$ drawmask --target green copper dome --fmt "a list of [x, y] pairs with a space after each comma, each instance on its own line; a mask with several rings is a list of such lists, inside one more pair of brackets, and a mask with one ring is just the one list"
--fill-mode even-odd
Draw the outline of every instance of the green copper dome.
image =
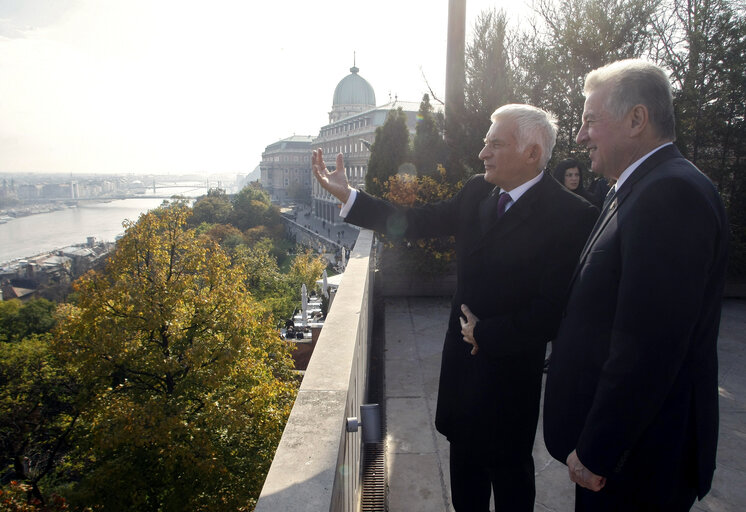
[[352, 105], [363, 105], [375, 107], [375, 96], [373, 88], [365, 79], [358, 75], [359, 69], [354, 66], [349, 70], [352, 72], [340, 81], [335, 89], [333, 100], [333, 106]]

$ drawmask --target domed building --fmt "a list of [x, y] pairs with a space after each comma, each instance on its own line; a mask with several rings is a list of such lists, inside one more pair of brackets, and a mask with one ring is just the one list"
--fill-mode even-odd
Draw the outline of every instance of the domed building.
[[333, 99], [332, 110], [329, 114], [329, 122], [331, 123], [369, 109], [375, 108], [376, 104], [375, 95], [373, 88], [367, 81], [358, 74], [359, 68], [353, 66], [350, 70], [351, 73], [342, 79], [335, 88]]
[[311, 187], [312, 210], [314, 215], [332, 225], [344, 223], [339, 216], [339, 202], [319, 186], [315, 179], [311, 179], [311, 149], [319, 147], [323, 149], [328, 164], [333, 165], [337, 153], [343, 153], [350, 183], [357, 188], [365, 189], [365, 176], [370, 153], [369, 147], [374, 142], [376, 128], [383, 125], [390, 110], [401, 107], [407, 116], [407, 123], [411, 136], [414, 136], [419, 102], [403, 102], [395, 98], [382, 106], [376, 106], [375, 91], [368, 81], [359, 75], [359, 69], [354, 64], [349, 74], [340, 80], [334, 91], [331, 110], [328, 114], [330, 123], [320, 128], [318, 136], [295, 135], [266, 146], [260, 165], [262, 187], [269, 192], [273, 201], [283, 203], [291, 199], [288, 190], [300, 187]]
[[[313, 148], [321, 147], [326, 156], [327, 164], [333, 165], [335, 155], [340, 152], [344, 155], [345, 164], [349, 181], [352, 186], [361, 189], [365, 189], [365, 176], [370, 155], [370, 146], [374, 142], [376, 128], [383, 125], [390, 110], [401, 107], [407, 116], [407, 123], [411, 136], [414, 136], [419, 102], [402, 102], [396, 98], [388, 103], [377, 107], [375, 93], [371, 85], [359, 73], [359, 68], [353, 66], [350, 70], [350, 74], [344, 77], [335, 88], [331, 110], [329, 114], [329, 124], [321, 128], [318, 136], [313, 142]], [[312, 206], [314, 215], [332, 225], [340, 224], [344, 221], [339, 216], [339, 201], [324, 190], [314, 179], [312, 185]]]

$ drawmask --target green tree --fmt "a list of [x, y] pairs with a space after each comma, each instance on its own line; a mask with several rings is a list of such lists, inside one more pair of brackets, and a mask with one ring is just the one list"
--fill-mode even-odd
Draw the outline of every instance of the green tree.
[[55, 348], [59, 358], [64, 356], [96, 400], [82, 415], [87, 433], [69, 457], [80, 466], [79, 479], [68, 496], [77, 504], [112, 510], [234, 510], [249, 506], [258, 495], [292, 404], [296, 388], [288, 348], [282, 343], [266, 309], [246, 291], [240, 266], [232, 266], [226, 253], [208, 237], [198, 237], [186, 225], [191, 210], [181, 202], [143, 214], [135, 225], [130, 223], [104, 273], [89, 273], [79, 280], [80, 304], [64, 306], [57, 330]]
[[0, 302], [0, 341], [18, 341], [33, 334], [42, 334], [50, 331], [54, 325], [54, 316], [56, 304], [46, 299], [40, 298], [23, 303], [17, 299]]
[[407, 118], [401, 107], [389, 112], [383, 126], [376, 128], [374, 143], [371, 148], [371, 153], [365, 179], [366, 192], [381, 198], [384, 192], [383, 184], [391, 176], [399, 172], [402, 165], [410, 162], [409, 141], [409, 132], [407, 126]]
[[242, 232], [237, 228], [229, 224], [216, 224], [214, 225], [200, 225], [200, 228], [204, 226], [204, 234], [212, 239], [222, 247], [227, 250], [231, 250], [235, 247], [246, 242]]
[[297, 255], [294, 259], [287, 274], [288, 285], [292, 291], [295, 299], [299, 301], [301, 296], [301, 288], [304, 283], [309, 293], [316, 287], [316, 281], [321, 278], [322, 273], [326, 266], [326, 264], [323, 258], [309, 250]]
[[74, 430], [86, 393], [73, 374], [55, 355], [50, 347], [50, 334], [30, 336], [15, 342], [0, 342], [0, 474], [26, 485], [31, 496], [41, 504], [48, 504], [51, 497], [47, 493], [54, 480], [52, 476], [70, 445]]
[[[539, 18], [537, 25], [519, 39], [520, 43], [514, 46], [517, 89], [522, 100], [554, 113], [558, 122], [558, 135], [552, 163], [580, 152], [574, 140], [581, 123], [584, 100], [583, 87], [585, 76], [589, 71], [615, 60], [639, 56], [651, 46], [650, 21], [660, 0], [541, 0], [536, 7]], [[585, 159], [585, 153], [581, 152], [581, 159]]]
[[413, 162], [417, 170], [418, 176], [435, 176], [438, 172], [438, 165], [445, 165], [448, 152], [444, 141], [443, 134], [444, 119], [442, 113], [435, 113], [431, 104], [429, 95], [425, 93], [419, 108], [415, 135], [413, 143]]
[[[504, 12], [491, 9], [481, 13], [474, 24], [472, 41], [466, 46], [465, 63], [465, 109], [459, 139], [454, 149], [460, 153], [460, 158], [468, 173], [482, 172], [483, 168], [482, 163], [478, 156], [483, 146], [483, 140], [491, 124], [490, 115], [500, 106], [514, 101], [515, 97], [512, 72], [509, 62], [506, 16]], [[454, 183], [464, 176], [456, 176]]]
[[274, 319], [289, 318], [294, 310], [297, 299], [291, 291], [285, 274], [281, 273], [277, 260], [273, 253], [274, 248], [271, 240], [266, 238], [259, 241], [250, 247], [244, 246], [238, 247], [233, 256], [235, 264], [241, 266], [245, 284], [247, 289], [252, 295], [254, 299], [265, 305], [272, 314]]
[[195, 203], [193, 207], [193, 213], [190, 219], [190, 225], [195, 226], [204, 222], [212, 224], [223, 224], [228, 223], [232, 212], [232, 206], [231, 201], [223, 189], [210, 189], [206, 195], [199, 198]]
[[229, 218], [230, 223], [242, 231], [259, 226], [275, 227], [282, 224], [279, 210], [276, 206], [272, 204], [269, 196], [266, 192], [250, 186], [246, 186], [232, 199], [232, 212]]
[[691, 160], [716, 183], [726, 202], [731, 226], [732, 248], [730, 262], [730, 274], [735, 277], [746, 278], [746, 205], [744, 199], [746, 172], [746, 104], [743, 99], [746, 95], [746, 18], [742, 4], [726, 0], [672, 0], [659, 11], [653, 24], [657, 37], [653, 56], [670, 70], [675, 89], [675, 102], [677, 126], [677, 144], [685, 155]]

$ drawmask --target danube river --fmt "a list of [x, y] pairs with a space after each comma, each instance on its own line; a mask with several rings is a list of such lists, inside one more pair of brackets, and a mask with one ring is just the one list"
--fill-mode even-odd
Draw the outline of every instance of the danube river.
[[[0, 225], [0, 263], [27, 257], [72, 245], [86, 242], [87, 237], [92, 236], [101, 241], [114, 241], [116, 237], [124, 232], [122, 224], [124, 220], [136, 221], [141, 214], [160, 205], [164, 199], [146, 196], [142, 197], [104, 202], [82, 202], [76, 207], [45, 213], [31, 215], [14, 219]], [[188, 196], [195, 197], [207, 192], [203, 188], [199, 190], [190, 190]]]

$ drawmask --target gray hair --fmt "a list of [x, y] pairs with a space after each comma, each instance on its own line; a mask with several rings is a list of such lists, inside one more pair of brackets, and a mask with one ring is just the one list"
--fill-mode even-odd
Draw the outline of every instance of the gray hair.
[[584, 90], [586, 97], [595, 90], [606, 85], [611, 87], [605, 108], [619, 120], [628, 113], [635, 105], [642, 104], [647, 108], [650, 123], [659, 136], [675, 141], [675, 122], [671, 84], [664, 70], [653, 63], [640, 59], [629, 59], [614, 62], [592, 71], [586, 76]]
[[541, 150], [541, 158], [539, 169], [544, 169], [550, 159], [556, 142], [557, 128], [556, 120], [551, 114], [533, 106], [524, 104], [508, 104], [500, 107], [492, 114], [490, 119], [494, 124], [498, 119], [516, 122], [516, 131], [515, 136], [518, 142], [518, 150], [522, 151], [532, 144], [538, 144]]

